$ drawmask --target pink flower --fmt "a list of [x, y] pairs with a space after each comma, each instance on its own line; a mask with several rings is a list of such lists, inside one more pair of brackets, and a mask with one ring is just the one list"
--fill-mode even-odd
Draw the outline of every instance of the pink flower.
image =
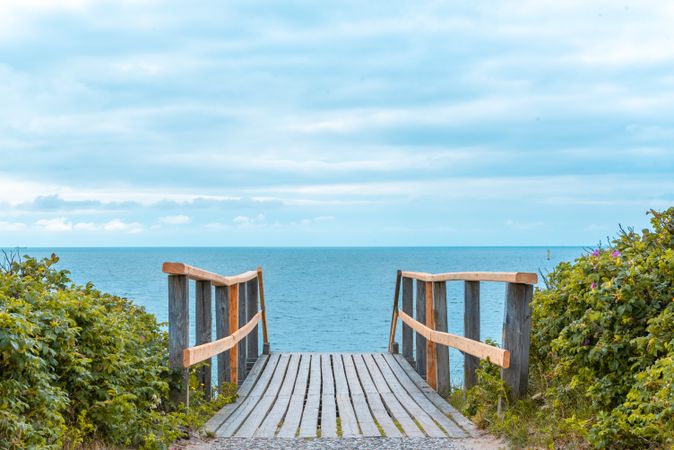
[[600, 255], [600, 250], [597, 249], [592, 252], [592, 256], [596, 256], [595, 257]]
[[597, 286], [597, 283], [595, 282], [593, 282], [591, 286], [592, 290], [596, 290]]
[[621, 252], [617, 250], [616, 250], [610, 255], [614, 258], [617, 258], [621, 256]]

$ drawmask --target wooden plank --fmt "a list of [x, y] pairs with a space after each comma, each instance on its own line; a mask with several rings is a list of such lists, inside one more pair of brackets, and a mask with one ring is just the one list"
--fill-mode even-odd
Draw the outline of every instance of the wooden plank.
[[[247, 321], [250, 321], [258, 312], [258, 283], [257, 279], [253, 279], [246, 282], [246, 300], [247, 304], [246, 308], [247, 314]], [[246, 337], [246, 341], [247, 367], [252, 366], [259, 355], [259, 339], [258, 341], [259, 328], [257, 323], [254, 328]]]
[[307, 391], [307, 398], [302, 417], [300, 426], [299, 437], [316, 437], [317, 434], [319, 410], [321, 398], [321, 354], [312, 354], [310, 364], [309, 387]]
[[344, 368], [354, 410], [360, 430], [364, 436], [381, 436], [381, 433], [374, 421], [364, 392], [362, 388], [353, 362], [352, 355], [348, 354], [341, 355]]
[[420, 335], [427, 339], [433, 340], [436, 343], [452, 347], [475, 356], [481, 359], [488, 359], [493, 363], [501, 367], [508, 367], [510, 363], [510, 353], [508, 350], [495, 347], [487, 344], [449, 333], [444, 333], [432, 330], [404, 313], [400, 311], [400, 317], [403, 322], [407, 323], [416, 331], [418, 336]]
[[387, 437], [398, 437], [402, 436], [401, 432], [395, 425], [388, 413], [375, 386], [364, 361], [361, 354], [350, 355], [353, 359], [354, 365], [363, 390], [367, 399], [367, 402], [374, 418], [380, 426]]
[[[236, 284], [229, 286], [228, 299], [228, 309], [229, 313], [228, 322], [228, 328], [232, 334], [239, 328], [238, 322], [239, 310], [239, 304], [238, 300], [239, 296], [239, 288], [238, 284]], [[238, 363], [239, 359], [238, 354], [238, 346], [236, 345], [229, 350], [230, 362], [229, 366], [230, 368], [230, 381], [235, 384], [239, 384], [238, 369]]]
[[[229, 335], [228, 302], [228, 288], [221, 286], [215, 286], [215, 303], [216, 325], [216, 341], [224, 338]], [[219, 388], [222, 389], [225, 383], [230, 381], [229, 355], [229, 351], [225, 351], [217, 355], [217, 371]]]
[[297, 353], [287, 354], [291, 357], [284, 377], [279, 378], [282, 382], [280, 389], [272, 396], [268, 396], [265, 400], [270, 406], [273, 402], [273, 406], [264, 419], [255, 433], [255, 437], [274, 437], [286, 413], [294, 387], [298, 372], [301, 355]]
[[[208, 343], [212, 341], [212, 286], [210, 281], [196, 281], [195, 286], [195, 320], [196, 324], [195, 331], [197, 345]], [[209, 399], [212, 397], [211, 382], [212, 374], [210, 358], [206, 358], [202, 361], [207, 361], [204, 367], [199, 368], [198, 378], [200, 383], [203, 387], [205, 399]]]
[[325, 353], [320, 355], [321, 361], [321, 375], [322, 379], [321, 392], [321, 419], [320, 423], [321, 431], [321, 437], [337, 437], [336, 414], [336, 405], [334, 381], [331, 359], [331, 355]]
[[[450, 371], [449, 350], [447, 346], [439, 345], [435, 345], [437, 383], [436, 390], [443, 396], [449, 395], [451, 390], [450, 377]], [[434, 324], [434, 329], [440, 332], [448, 332], [446, 282], [433, 282]]]
[[[480, 281], [466, 281], [464, 284], [464, 337], [480, 342]], [[472, 387], [477, 383], [476, 370], [479, 366], [479, 358], [466, 353], [464, 353], [464, 387], [468, 389]]]
[[403, 277], [413, 278], [419, 281], [428, 282], [453, 281], [482, 281], [505, 282], [526, 284], [535, 285], [538, 281], [538, 277], [536, 273], [515, 272], [452, 272], [448, 273], [432, 274], [420, 272], [403, 271], [402, 274]]
[[526, 396], [528, 385], [531, 320], [531, 309], [530, 305], [533, 294], [533, 286], [522, 284], [508, 283], [506, 287], [506, 304], [504, 314], [503, 337], [503, 347], [511, 353], [511, 364], [501, 370], [501, 379], [510, 387], [509, 400], [513, 402]]
[[230, 335], [218, 340], [186, 349], [183, 350], [183, 366], [188, 367], [202, 361], [210, 358], [234, 347], [253, 331], [257, 324], [261, 319], [261, 312], [258, 312], [250, 321]]
[[[413, 283], [413, 279], [409, 278], [403, 278], [402, 283], [402, 310], [412, 317], [414, 313], [413, 306], [414, 302]], [[403, 323], [402, 326], [402, 354], [411, 364], [414, 360], [413, 349], [414, 332], [407, 324]]]
[[236, 284], [243, 283], [256, 277], [258, 272], [254, 271], [249, 271], [233, 276], [224, 276], [207, 271], [199, 268], [176, 262], [165, 262], [162, 269], [164, 273], [172, 275], [178, 275], [187, 276], [189, 279], [201, 281], [211, 281], [216, 286], [231, 286]]
[[261, 374], [267, 363], [275, 365], [278, 363], [279, 355], [275, 354], [270, 357], [266, 355], [258, 360], [251, 370], [250, 374], [244, 383], [239, 388], [237, 392], [237, 398], [235, 402], [226, 405], [204, 424], [203, 431], [207, 434], [215, 435], [216, 431], [233, 412], [244, 402], [253, 386], [256, 384]]
[[352, 437], [361, 435], [358, 425], [357, 419], [350, 399], [350, 394], [343, 365], [342, 360], [339, 354], [332, 354], [333, 370], [335, 382], [335, 394], [341, 425], [343, 437]]
[[401, 386], [416, 403], [435, 423], [439, 424], [450, 437], [466, 437], [467, 435], [456, 423], [449, 418], [429, 400], [422, 390], [417, 387], [391, 355], [379, 354], [375, 357], [385, 362], [394, 374]]
[[462, 428], [468, 434], [476, 437], [479, 433], [477, 428], [470, 420], [466, 418], [435, 391], [418, 375], [410, 364], [398, 355], [393, 355], [394, 359], [404, 371], [410, 379], [439, 410], [450, 418]]
[[[418, 333], [416, 335], [416, 371], [424, 378], [426, 378], [427, 363], [426, 356], [426, 339], [422, 334]], [[417, 281], [416, 284], [417, 289], [416, 298], [416, 319], [419, 323], [424, 324], [426, 323], [426, 284], [422, 281]], [[405, 312], [399, 312], [399, 316], [401, 319], [405, 316]]]
[[[239, 284], [238, 290], [239, 295], [238, 300], [238, 323], [239, 329], [247, 323], [247, 316], [246, 293], [245, 284]], [[245, 379], [247, 371], [246, 372], [247, 349], [245, 339], [238, 342], [238, 362], [237, 366], [238, 372], [238, 379], [240, 384]]]
[[398, 423], [406, 436], [413, 437], [422, 437], [426, 434], [420, 429], [394, 394], [385, 379], [375, 361], [372, 354], [363, 354], [362, 357], [385, 406], [391, 415]]
[[400, 287], [401, 281], [401, 272], [402, 271], [398, 270], [396, 276], [396, 282], [395, 286], [393, 307], [391, 323], [389, 342], [389, 352], [394, 352], [394, 344], [396, 331], [397, 321], [397, 314], [399, 298]]
[[289, 358], [287, 354], [282, 354], [278, 359], [276, 364], [268, 363], [257, 381], [241, 404], [227, 419], [215, 433], [216, 437], [229, 437], [234, 435], [255, 408], [259, 402], [267, 392], [269, 388], [276, 389], [278, 376], [274, 376], [277, 372], [284, 373], [287, 367]]
[[[437, 361], [436, 346], [432, 339], [426, 339], [426, 379], [430, 386], [437, 390]], [[435, 330], [434, 294], [433, 287], [433, 282], [425, 282], [426, 321], [426, 325], [430, 330]]]
[[170, 275], [168, 280], [169, 334], [169, 362], [170, 366], [173, 370], [181, 372], [181, 384], [179, 389], [170, 391], [170, 400], [175, 404], [182, 403], [189, 406], [189, 371], [182, 366], [182, 356], [183, 350], [189, 346], [189, 291], [188, 278], [184, 276]]
[[258, 265], [257, 271], [257, 275], [259, 295], [260, 309], [262, 312], [262, 322], [263, 344], [263, 351], [265, 354], [269, 354], [270, 350], [267, 325], [266, 314], [265, 298], [264, 291], [264, 284], [263, 280], [262, 267]]
[[303, 354], [301, 360], [295, 384], [288, 408], [282, 425], [277, 433], [277, 437], [286, 438], [290, 438], [295, 437], [298, 431], [303, 413], [304, 403], [308, 386], [309, 373], [311, 356], [308, 354]]
[[412, 418], [416, 420], [428, 436], [433, 437], [447, 437], [444, 431], [440, 429], [429, 415], [420, 405], [416, 403], [417, 398], [412, 398], [404, 388], [401, 383], [396, 377], [390, 367], [384, 359], [382, 354], [374, 354], [373, 358], [381, 371], [389, 386], [392, 392]]

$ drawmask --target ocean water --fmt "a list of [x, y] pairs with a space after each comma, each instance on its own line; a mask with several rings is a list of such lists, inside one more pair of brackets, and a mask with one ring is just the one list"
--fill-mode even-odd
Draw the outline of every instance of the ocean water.
[[[23, 248], [20, 253], [38, 257], [47, 256], [54, 252], [61, 257], [58, 267], [70, 270], [73, 281], [80, 283], [93, 282], [98, 289], [129, 298], [144, 306], [162, 322], [167, 320], [167, 277], [161, 270], [164, 261], [182, 262], [225, 275], [232, 275], [263, 266], [269, 335], [272, 351], [327, 351], [362, 352], [383, 351], [387, 349], [396, 273], [398, 269], [433, 273], [455, 271], [492, 271], [549, 272], [560, 262], [573, 260], [585, 251], [580, 247], [433, 247], [429, 248], [52, 248]], [[501, 341], [505, 287], [504, 283], [481, 283], [481, 338]], [[463, 335], [463, 282], [448, 282], [447, 293], [449, 332]], [[450, 350], [450, 361], [452, 384], [461, 384], [463, 357], [459, 351]], [[191, 283], [190, 294], [193, 300], [195, 286]], [[192, 343], [194, 338], [194, 321], [192, 317]], [[191, 299], [190, 312], [194, 313], [194, 303]]]

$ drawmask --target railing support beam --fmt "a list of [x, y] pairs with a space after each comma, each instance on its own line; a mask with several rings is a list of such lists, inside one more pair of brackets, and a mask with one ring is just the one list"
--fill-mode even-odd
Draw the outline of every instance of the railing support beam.
[[181, 275], [169, 275], [168, 280], [169, 314], [169, 363], [171, 369], [180, 372], [181, 383], [179, 387], [171, 391], [169, 397], [171, 402], [175, 404], [183, 403], [187, 408], [189, 405], [189, 372], [187, 368], [183, 368], [182, 362], [183, 350], [189, 346], [189, 286], [187, 276]]
[[[467, 338], [480, 341], [480, 281], [464, 281], [464, 336]], [[476, 375], [476, 370], [480, 362], [478, 358], [468, 354], [464, 354], [464, 387], [467, 389], [475, 386], [477, 382]]]
[[[447, 307], [446, 282], [442, 281], [433, 283], [433, 303], [434, 329], [441, 332], [448, 332]], [[447, 346], [441, 345], [435, 345], [436, 364], [436, 379], [437, 383], [436, 390], [440, 395], [445, 396], [449, 394], [451, 388], [450, 381], [450, 373], [449, 350]]]
[[[404, 277], [402, 280], [402, 311], [412, 317], [414, 316], [414, 304], [413, 279]], [[414, 362], [414, 356], [413, 352], [414, 342], [413, 344], [414, 334], [412, 328], [407, 325], [408, 324], [402, 323], [402, 355], [412, 366]]]
[[[212, 341], [212, 285], [210, 281], [196, 281], [195, 286], [195, 295], [196, 345], [207, 343]], [[200, 367], [198, 375], [199, 383], [203, 386], [205, 398], [210, 399], [212, 395], [212, 390], [211, 383], [212, 379], [211, 360], [209, 359], [204, 367]]]
[[[245, 283], [246, 289], [246, 307], [247, 315], [246, 322], [251, 321], [258, 311], [258, 279], [252, 279]], [[259, 355], [259, 341], [258, 337], [259, 333], [259, 327], [256, 325], [251, 333], [245, 337], [247, 351], [246, 352], [247, 356], [246, 373], [250, 370], [256, 361]]]
[[533, 286], [528, 284], [506, 283], [506, 302], [504, 314], [503, 337], [502, 336], [503, 348], [510, 352], [510, 367], [501, 370], [501, 378], [510, 388], [509, 399], [511, 403], [524, 397], [527, 393], [529, 369], [528, 363], [529, 359], [531, 320], [531, 302], [533, 295]]
[[[228, 300], [229, 288], [225, 286], [216, 286], [215, 291], [216, 330], [216, 339], [221, 339], [229, 335], [229, 304]], [[222, 353], [217, 356], [218, 368], [217, 366], [218, 382], [219, 387], [221, 390], [225, 383], [231, 381], [230, 366], [230, 352], [229, 350]]]
[[[422, 324], [426, 324], [426, 283], [421, 281], [416, 281], [416, 314], [415, 319]], [[416, 362], [415, 366], [417, 371], [422, 378], [426, 378], [426, 339], [418, 333], [416, 333]]]

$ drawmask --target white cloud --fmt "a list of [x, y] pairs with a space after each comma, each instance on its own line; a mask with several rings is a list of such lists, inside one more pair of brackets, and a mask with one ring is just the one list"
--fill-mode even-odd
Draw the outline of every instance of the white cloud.
[[137, 222], [126, 223], [118, 219], [114, 219], [102, 226], [105, 231], [118, 232], [122, 232], [134, 234], [142, 232], [143, 228], [143, 225]]
[[99, 229], [100, 227], [96, 224], [92, 222], [79, 222], [79, 223], [74, 224], [73, 229], [77, 231], [95, 231]]
[[0, 231], [6, 232], [19, 231], [26, 229], [26, 224], [21, 222], [14, 222], [0, 221]]
[[159, 218], [159, 222], [169, 225], [182, 225], [187, 224], [191, 222], [191, 218], [186, 215], [180, 214], [178, 215], [166, 216]]
[[73, 228], [73, 224], [64, 217], [48, 219], [43, 219], [36, 221], [36, 226], [40, 229], [44, 231], [53, 232], [58, 232], [71, 231]]
[[241, 215], [234, 218], [233, 221], [237, 226], [244, 228], [263, 224], [265, 218], [264, 214], [261, 213], [256, 216], [252, 217], [246, 216]]

